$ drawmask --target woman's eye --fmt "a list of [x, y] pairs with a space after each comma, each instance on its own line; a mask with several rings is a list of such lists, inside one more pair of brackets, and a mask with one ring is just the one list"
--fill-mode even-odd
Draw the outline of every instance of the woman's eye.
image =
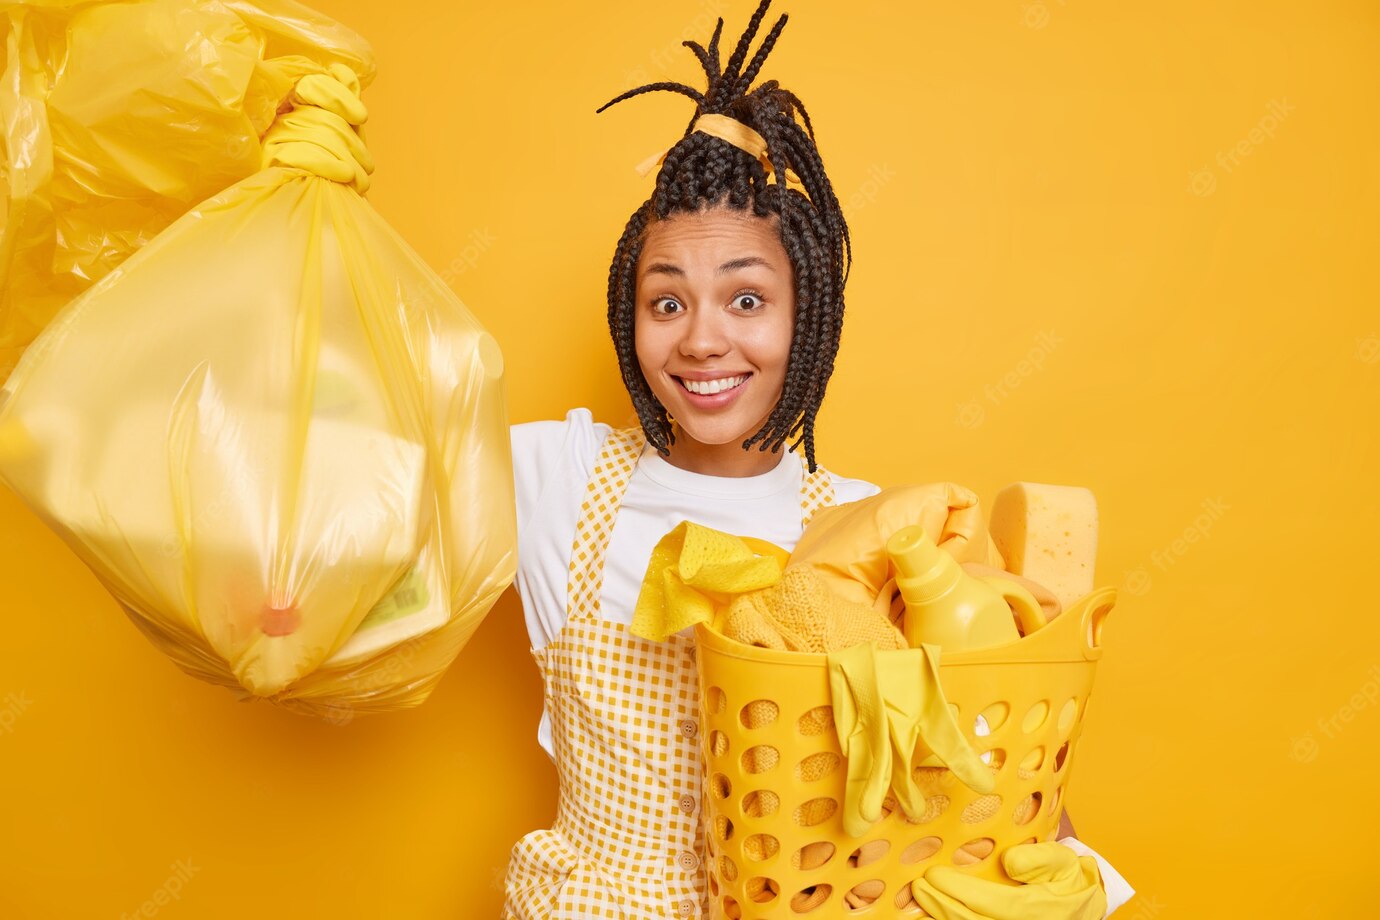
[[755, 309], [761, 305], [762, 301], [759, 295], [748, 293], [744, 293], [736, 296], [735, 301], [735, 306], [740, 309], [751, 311]]
[[652, 306], [653, 313], [668, 314], [678, 312], [681, 307], [678, 301], [672, 298], [666, 297], [653, 301]]

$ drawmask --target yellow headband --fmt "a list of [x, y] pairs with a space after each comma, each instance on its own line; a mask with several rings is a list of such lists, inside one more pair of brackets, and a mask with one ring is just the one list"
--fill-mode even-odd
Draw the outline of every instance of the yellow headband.
[[[767, 143], [761, 135], [749, 126], [726, 115], [707, 113], [699, 116], [691, 129], [691, 133], [698, 132], [707, 134], [725, 141], [744, 151], [761, 163], [770, 182], [775, 172], [767, 153]], [[669, 151], [668, 149], [646, 159], [636, 167], [638, 174], [644, 177], [663, 162]], [[795, 188], [808, 197], [803, 185], [793, 171], [786, 167], [785, 172], [787, 186]]]

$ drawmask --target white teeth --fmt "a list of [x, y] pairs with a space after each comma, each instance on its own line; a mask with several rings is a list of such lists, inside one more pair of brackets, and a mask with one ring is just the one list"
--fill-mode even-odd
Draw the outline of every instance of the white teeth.
[[739, 385], [747, 379], [747, 375], [704, 381], [698, 381], [686, 379], [682, 379], [683, 384], [690, 392], [702, 395], [712, 395], [730, 389]]

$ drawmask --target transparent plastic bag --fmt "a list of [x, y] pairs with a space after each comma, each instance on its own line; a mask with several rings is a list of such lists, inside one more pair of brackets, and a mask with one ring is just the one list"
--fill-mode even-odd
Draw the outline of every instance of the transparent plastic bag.
[[421, 703], [515, 573], [516, 531], [509, 437], [499, 347], [448, 288], [352, 188], [294, 168], [275, 166], [247, 178], [184, 215], [63, 310], [26, 353], [0, 393], [0, 475], [88, 564], [144, 633], [188, 674], [328, 718]]
[[0, 3], [0, 181], [9, 196], [0, 229], [0, 383], [4, 380], [28, 345], [66, 303], [107, 274], [193, 206], [259, 170], [262, 137], [299, 76], [337, 63], [350, 67], [366, 87], [376, 75], [373, 53], [356, 33], [291, 0], [128, 0], [124, 2], [52, 2]]

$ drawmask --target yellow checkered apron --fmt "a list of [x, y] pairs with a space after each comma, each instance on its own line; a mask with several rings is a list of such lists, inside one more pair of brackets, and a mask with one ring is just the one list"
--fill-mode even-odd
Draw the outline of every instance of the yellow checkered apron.
[[[604, 557], [620, 504], [645, 443], [640, 427], [613, 431], [604, 443], [589, 482], [571, 554], [567, 623], [554, 640], [533, 654], [542, 673], [559, 777], [558, 811], [553, 827], [528, 833], [513, 848], [505, 882], [504, 917], [513, 920], [565, 920], [700, 917], [708, 908], [700, 803], [703, 773], [699, 742], [699, 711], [694, 639], [676, 634], [663, 644], [632, 636], [624, 624], [602, 619], [600, 612]], [[829, 473], [819, 467], [802, 477], [802, 521], [835, 501]]]

